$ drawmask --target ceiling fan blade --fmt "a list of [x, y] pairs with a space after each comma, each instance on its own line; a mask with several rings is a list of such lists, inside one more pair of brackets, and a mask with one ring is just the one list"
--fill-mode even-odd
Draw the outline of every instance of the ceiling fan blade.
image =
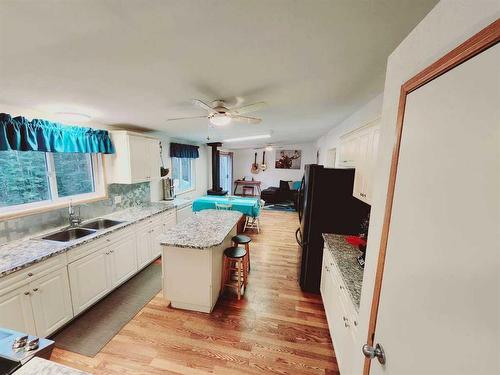
[[195, 119], [199, 119], [203, 118], [205, 119], [208, 117], [206, 116], [193, 116], [191, 117], [172, 118], [165, 120], [169, 122], [172, 121], [184, 120]]
[[233, 115], [238, 115], [252, 112], [257, 111], [266, 107], [266, 103], [264, 102], [258, 102], [249, 105], [238, 108], [231, 109], [230, 112]]
[[236, 115], [235, 116], [231, 116], [232, 119], [239, 122], [244, 122], [250, 124], [258, 124], [262, 122], [262, 119], [253, 117], [242, 116]]
[[210, 113], [218, 113], [214, 109], [207, 104], [202, 101], [197, 99], [193, 99], [192, 102], [195, 105], [201, 108], [206, 110]]

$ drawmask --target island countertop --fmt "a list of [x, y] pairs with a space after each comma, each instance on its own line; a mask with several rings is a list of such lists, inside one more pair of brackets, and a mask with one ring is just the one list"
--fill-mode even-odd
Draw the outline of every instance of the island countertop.
[[215, 210], [210, 209], [197, 212], [177, 225], [158, 237], [161, 245], [188, 248], [205, 249], [220, 245], [228, 234], [241, 218], [242, 214], [237, 211]]

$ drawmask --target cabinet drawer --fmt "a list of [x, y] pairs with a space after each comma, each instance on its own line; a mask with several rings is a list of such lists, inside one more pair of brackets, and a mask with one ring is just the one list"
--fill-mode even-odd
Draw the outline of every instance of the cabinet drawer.
[[26, 268], [13, 273], [1, 279], [0, 280], [0, 294], [3, 294], [46, 275], [62, 267], [66, 266], [67, 262], [66, 254], [61, 254], [56, 256], [52, 257]]

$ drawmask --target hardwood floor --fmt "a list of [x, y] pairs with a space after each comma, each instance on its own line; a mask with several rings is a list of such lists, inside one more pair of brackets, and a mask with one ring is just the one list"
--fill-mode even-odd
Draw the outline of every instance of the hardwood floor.
[[217, 304], [212, 314], [207, 314], [176, 310], [166, 306], [167, 302], [159, 294], [147, 305], [93, 358], [83, 356], [55, 348], [51, 360], [96, 374], [203, 374], [339, 374], [335, 357], [320, 296], [301, 292], [297, 282], [298, 249], [293, 235], [299, 223], [296, 213], [272, 211], [264, 211], [261, 216], [261, 234], [252, 235], [251, 252], [252, 269], [249, 278], [248, 289], [240, 302], [230, 295], [224, 296]]

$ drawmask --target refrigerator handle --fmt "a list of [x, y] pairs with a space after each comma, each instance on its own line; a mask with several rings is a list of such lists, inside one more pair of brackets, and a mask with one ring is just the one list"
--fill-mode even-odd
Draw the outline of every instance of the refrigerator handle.
[[305, 176], [304, 176], [301, 181], [301, 183], [300, 187], [298, 191], [297, 198], [297, 205], [299, 218], [299, 222], [302, 222], [302, 209], [303, 211], [301, 196], [303, 193], [304, 184], [305, 180]]
[[302, 233], [301, 235], [300, 231], [300, 227], [296, 230], [295, 235], [295, 237], [297, 242], [299, 245], [299, 246], [303, 247], [302, 238], [299, 239], [299, 232], [300, 234], [300, 237], [302, 237]]

